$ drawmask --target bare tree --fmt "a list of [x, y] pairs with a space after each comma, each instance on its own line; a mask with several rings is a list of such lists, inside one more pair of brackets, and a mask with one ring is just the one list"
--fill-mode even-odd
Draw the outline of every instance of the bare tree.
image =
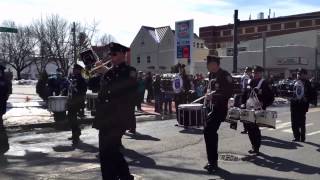
[[98, 39], [97, 41], [96, 39], [96, 44], [99, 45], [103, 46], [109, 44], [110, 42], [114, 42], [117, 40], [111, 35], [106, 33], [104, 34], [99, 38]]
[[36, 45], [38, 46], [36, 55], [37, 57], [33, 59], [34, 61], [34, 63], [39, 74], [43, 73], [46, 69], [46, 67], [50, 60], [51, 54], [49, 50], [48, 42], [48, 38], [46, 32], [46, 26], [42, 18], [39, 20], [37, 20], [32, 23], [32, 31], [33, 35], [37, 40], [38, 44]]
[[[26, 68], [32, 64], [32, 59], [34, 56], [34, 49], [36, 42], [36, 41], [33, 37], [31, 32], [30, 27], [26, 26], [24, 27], [18, 27], [18, 33], [13, 34], [9, 33], [3, 33], [0, 35], [1, 41], [0, 52], [1, 50], [2, 57], [10, 66], [16, 70], [17, 74], [17, 79], [21, 79], [21, 72]], [[4, 26], [13, 28], [16, 27], [14, 22], [10, 21], [7, 21], [3, 23]]]
[[45, 27], [46, 25], [45, 32], [45, 38], [42, 45], [45, 46], [45, 47], [48, 52], [51, 59], [56, 62], [56, 66], [57, 65], [59, 69], [60, 67], [65, 76], [66, 75], [70, 66], [72, 61], [71, 56], [72, 58], [71, 49], [71, 43], [70, 28], [67, 21], [59, 16], [60, 15], [52, 15], [46, 18]]

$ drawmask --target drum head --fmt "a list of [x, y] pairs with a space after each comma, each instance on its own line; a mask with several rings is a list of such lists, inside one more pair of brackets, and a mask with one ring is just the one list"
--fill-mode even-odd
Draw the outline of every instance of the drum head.
[[177, 73], [172, 82], [172, 86], [175, 93], [180, 93], [182, 90], [183, 86], [183, 82], [182, 77], [178, 74]]
[[203, 104], [197, 103], [193, 104], [181, 104], [177, 107], [180, 109], [188, 109], [195, 110], [199, 110], [203, 108]]

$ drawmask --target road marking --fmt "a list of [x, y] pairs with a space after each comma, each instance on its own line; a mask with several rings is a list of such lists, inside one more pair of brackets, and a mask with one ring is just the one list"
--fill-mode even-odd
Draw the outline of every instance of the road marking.
[[276, 125], [276, 129], [268, 129], [269, 131], [273, 131], [278, 129], [285, 128], [291, 126], [291, 122], [284, 122], [286, 123], [281, 123]]
[[[281, 130], [283, 131], [281, 132], [292, 133], [292, 129], [290, 128], [288, 129]], [[307, 122], [306, 127], [313, 125], [313, 123], [308, 123]], [[307, 135], [308, 135], [308, 134], [307, 133]]]
[[320, 130], [318, 131], [312, 132], [307, 134], [307, 136], [315, 135], [316, 134], [320, 134]]
[[[283, 121], [281, 120], [276, 120], [276, 124], [281, 123]], [[260, 130], [268, 129], [270, 128], [264, 127], [260, 127]]]

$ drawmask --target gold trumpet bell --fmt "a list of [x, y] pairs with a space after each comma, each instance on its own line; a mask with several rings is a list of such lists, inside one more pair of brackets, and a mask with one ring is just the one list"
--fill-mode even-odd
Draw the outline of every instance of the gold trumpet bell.
[[81, 75], [84, 79], [88, 80], [88, 79], [92, 78], [92, 77], [89, 71], [85, 69], [82, 69], [81, 71]]

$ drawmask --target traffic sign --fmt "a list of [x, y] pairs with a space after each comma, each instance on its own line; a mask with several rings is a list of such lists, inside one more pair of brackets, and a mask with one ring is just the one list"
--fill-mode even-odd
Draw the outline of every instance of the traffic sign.
[[17, 33], [18, 31], [18, 29], [14, 28], [4, 27], [0, 27], [0, 32], [4, 32], [13, 33]]

